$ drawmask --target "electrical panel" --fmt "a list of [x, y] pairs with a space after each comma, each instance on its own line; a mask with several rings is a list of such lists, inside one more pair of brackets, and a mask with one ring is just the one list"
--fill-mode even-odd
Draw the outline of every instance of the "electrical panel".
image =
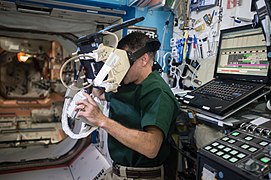
[[265, 118], [261, 118], [256, 122], [263, 121], [265, 122], [260, 125], [256, 123], [243, 123], [240, 128], [217, 140], [205, 146], [199, 150], [198, 157], [198, 167], [197, 178], [203, 180], [213, 178], [226, 180], [229, 179], [247, 180], [264, 179], [269, 179], [270, 174], [271, 156], [271, 121]]

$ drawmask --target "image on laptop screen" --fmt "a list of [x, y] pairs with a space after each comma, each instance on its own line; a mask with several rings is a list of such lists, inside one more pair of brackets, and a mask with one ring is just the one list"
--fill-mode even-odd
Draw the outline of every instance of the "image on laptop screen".
[[237, 30], [229, 31], [225, 30], [225, 31], [221, 30], [220, 49], [218, 53], [218, 57], [216, 67], [216, 74], [232, 75], [236, 75], [237, 79], [247, 78], [245, 76], [262, 77], [267, 77], [268, 73], [269, 65], [267, 58], [266, 44], [264, 36], [261, 28], [255, 29], [249, 26], [245, 28], [240, 28]]

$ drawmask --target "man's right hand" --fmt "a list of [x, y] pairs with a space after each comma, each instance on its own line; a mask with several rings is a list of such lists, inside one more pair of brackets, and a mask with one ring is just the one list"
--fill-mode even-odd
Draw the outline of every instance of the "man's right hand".
[[76, 103], [75, 111], [78, 111], [77, 116], [78, 118], [83, 117], [92, 125], [94, 126], [101, 127], [105, 120], [106, 120], [106, 116], [103, 113], [100, 108], [95, 101], [89, 94], [85, 93], [82, 94], [87, 98], [83, 100], [78, 100]]

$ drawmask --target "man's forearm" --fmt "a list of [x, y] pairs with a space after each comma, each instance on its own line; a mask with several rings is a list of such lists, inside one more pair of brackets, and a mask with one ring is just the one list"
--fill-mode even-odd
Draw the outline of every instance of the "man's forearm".
[[102, 120], [101, 127], [106, 130], [109, 134], [115, 138], [120, 142], [126, 146], [148, 157], [149, 158], [155, 158], [158, 153], [162, 143], [163, 139], [163, 133], [159, 129], [155, 127], [153, 128], [149, 128], [148, 132], [131, 129], [127, 128], [111, 119], [106, 117], [103, 118], [106, 118]]

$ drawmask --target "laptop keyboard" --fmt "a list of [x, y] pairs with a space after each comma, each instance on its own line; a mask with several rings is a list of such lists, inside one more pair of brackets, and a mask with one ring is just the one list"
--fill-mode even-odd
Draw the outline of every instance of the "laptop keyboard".
[[235, 83], [218, 81], [213, 81], [203, 86], [205, 87], [200, 88], [193, 92], [200, 94], [206, 95], [218, 98], [226, 101], [230, 101], [233, 100], [238, 97], [241, 96], [247, 92], [254, 88], [254, 86], [252, 85], [248, 85]]

